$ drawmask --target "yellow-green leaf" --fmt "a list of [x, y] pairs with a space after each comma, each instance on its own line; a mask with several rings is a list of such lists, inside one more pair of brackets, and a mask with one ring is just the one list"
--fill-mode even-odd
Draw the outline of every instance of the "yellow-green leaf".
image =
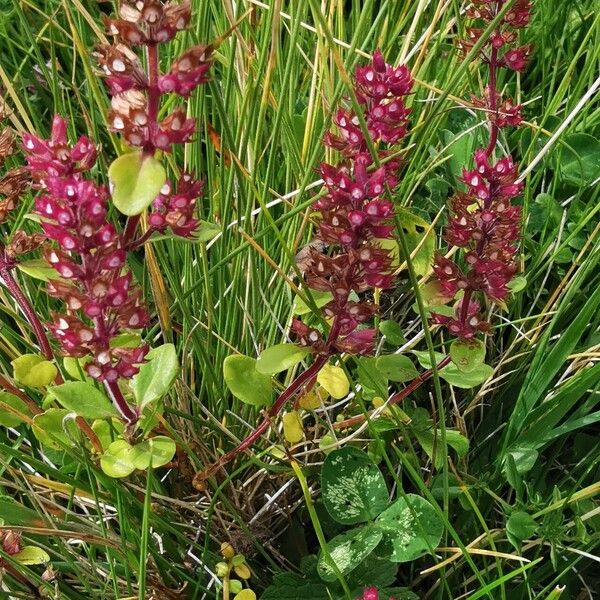
[[341, 399], [348, 395], [350, 387], [348, 379], [342, 367], [326, 364], [320, 371], [317, 377], [317, 381], [330, 395], [333, 399]]
[[57, 370], [54, 364], [41, 356], [33, 354], [25, 354], [13, 360], [12, 362], [14, 378], [19, 382], [27, 386], [39, 388], [49, 385], [55, 378], [57, 374]]
[[234, 600], [256, 600], [257, 598], [256, 594], [251, 590], [247, 589], [245, 589], [240, 592], [234, 597]]
[[166, 174], [162, 165], [158, 160], [151, 156], [144, 157], [142, 151], [137, 151], [120, 156], [110, 165], [108, 173], [111, 184], [111, 193], [115, 207], [122, 213], [128, 216], [140, 214], [150, 205], [159, 193], [166, 180]]
[[299, 442], [304, 438], [304, 432], [302, 422], [297, 411], [292, 411], [284, 414], [283, 417], [283, 425], [284, 437], [291, 445]]
[[[396, 209], [399, 221], [406, 239], [412, 258], [412, 262], [414, 269], [417, 274], [422, 276], [428, 273], [433, 262], [433, 258], [435, 250], [435, 237], [430, 229], [430, 224], [422, 218], [403, 208], [397, 207]], [[419, 250], [413, 256], [413, 252], [418, 246]], [[405, 257], [401, 255], [401, 260], [405, 260]]]
[[46, 551], [36, 546], [25, 546], [16, 554], [12, 555], [12, 559], [23, 565], [35, 565], [48, 563], [50, 561], [50, 557]]

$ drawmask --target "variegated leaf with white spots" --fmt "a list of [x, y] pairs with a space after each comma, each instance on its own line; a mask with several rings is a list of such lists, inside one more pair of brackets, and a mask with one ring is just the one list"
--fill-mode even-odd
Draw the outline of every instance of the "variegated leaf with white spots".
[[376, 522], [383, 533], [383, 540], [378, 550], [378, 554], [394, 562], [405, 562], [414, 560], [438, 546], [443, 533], [443, 524], [433, 506], [426, 500], [419, 496], [409, 493], [405, 498], [400, 498], [379, 516]]
[[322, 484], [322, 496], [326, 509], [333, 519], [342, 524], [355, 524], [365, 522], [376, 518], [388, 506], [388, 491], [382, 473], [365, 452], [349, 446], [330, 453], [324, 463], [321, 476]]
[[[334, 538], [327, 545], [331, 558], [342, 575], [347, 575], [366, 559], [380, 542], [383, 535], [382, 531], [376, 526], [371, 525], [353, 529]], [[335, 581], [338, 577], [321, 552], [319, 558], [317, 570], [321, 578], [326, 581]]]

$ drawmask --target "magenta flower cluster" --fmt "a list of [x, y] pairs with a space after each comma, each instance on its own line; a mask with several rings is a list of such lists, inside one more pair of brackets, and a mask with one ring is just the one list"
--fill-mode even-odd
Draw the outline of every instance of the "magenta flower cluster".
[[92, 359], [84, 366], [89, 376], [101, 381], [114, 382], [120, 377], [129, 378], [135, 374], [148, 349], [144, 343], [134, 347], [120, 347], [111, 343], [118, 334], [125, 330], [139, 330], [147, 324], [148, 314], [142, 302], [140, 289], [132, 283], [132, 273], [125, 270], [126, 253], [121, 238], [114, 225], [107, 221], [108, 190], [83, 176], [96, 162], [96, 148], [87, 137], [81, 137], [72, 147], [68, 144], [66, 122], [59, 116], [55, 116], [50, 139], [45, 140], [31, 134], [24, 134], [23, 139], [27, 161], [34, 181], [43, 193], [36, 199], [34, 212], [39, 216], [42, 228], [47, 238], [55, 243], [44, 246], [44, 256], [60, 277], [49, 281], [47, 290], [50, 295], [64, 300], [67, 312], [55, 314], [49, 327], [66, 355], [76, 357], [91, 355]]
[[[312, 206], [320, 215], [317, 236], [329, 252], [311, 248], [309, 264], [304, 274], [306, 285], [311, 289], [331, 293], [333, 299], [323, 308], [325, 317], [334, 319], [339, 335], [332, 343], [336, 350], [359, 354], [372, 351], [375, 335], [375, 329], [359, 327], [371, 318], [377, 307], [369, 300], [350, 300], [350, 293], [360, 294], [374, 288], [387, 289], [393, 284], [392, 257], [389, 251], [381, 247], [377, 240], [392, 238], [394, 207], [387, 194], [397, 186], [396, 174], [400, 162], [388, 158], [391, 148], [406, 135], [409, 111], [402, 100], [411, 90], [413, 82], [406, 66], [393, 67], [386, 63], [378, 50], [370, 64], [356, 69], [354, 80], [354, 92], [362, 113], [358, 115], [350, 108], [338, 108], [334, 120], [338, 131], [327, 133], [324, 140], [326, 145], [341, 152], [343, 160], [335, 166], [323, 163], [320, 168], [326, 191]], [[325, 346], [319, 332], [296, 320], [292, 328], [302, 344], [312, 346], [318, 353]], [[370, 148], [376, 148], [376, 158], [371, 154]]]
[[[367, 587], [364, 591], [362, 596], [355, 600], [379, 600], [380, 597], [378, 589], [375, 587]], [[395, 600], [394, 598], [390, 597], [389, 600]]]
[[[486, 110], [490, 127], [490, 139], [487, 148], [475, 151], [472, 169], [464, 169], [462, 179], [467, 191], [457, 192], [450, 202], [450, 219], [443, 238], [451, 245], [464, 250], [464, 267], [440, 254], [435, 258], [434, 272], [443, 295], [450, 301], [458, 300], [454, 317], [433, 314], [433, 322], [447, 326], [451, 333], [461, 338], [472, 338], [479, 332], [488, 332], [490, 327], [481, 314], [481, 303], [472, 296], [479, 292], [492, 302], [503, 303], [509, 291], [508, 285], [517, 271], [515, 256], [518, 250], [521, 216], [520, 207], [512, 205], [510, 201], [521, 193], [522, 185], [519, 181], [517, 168], [510, 155], [493, 161], [500, 129], [509, 125], [519, 125], [522, 119], [519, 106], [515, 106], [510, 99], [503, 100], [496, 88], [497, 70], [501, 68], [522, 70], [531, 51], [531, 46], [510, 47], [517, 39], [515, 30], [529, 23], [531, 2], [518, 0], [504, 16], [499, 25], [483, 46], [480, 57], [488, 64], [490, 76], [483, 98], [475, 99], [475, 105]], [[505, 0], [477, 0], [469, 10], [469, 15], [488, 24], [498, 15]], [[483, 29], [472, 28], [468, 30], [469, 40], [459, 44], [462, 50], [469, 49], [481, 36]]]
[[[171, 152], [175, 144], [184, 144], [192, 140], [196, 130], [196, 120], [187, 116], [184, 107], [178, 106], [162, 118], [158, 117], [163, 96], [170, 93], [186, 98], [200, 85], [206, 82], [211, 63], [212, 45], [200, 45], [187, 50], [173, 62], [167, 72], [161, 73], [159, 65], [159, 46], [173, 39], [176, 34], [190, 26], [191, 9], [189, 0], [179, 3], [150, 0], [120, 2], [118, 19], [106, 19], [107, 31], [116, 38], [114, 45], [100, 45], [98, 52], [100, 64], [104, 71], [109, 92], [112, 96], [109, 124], [112, 131], [121, 135], [132, 146], [141, 148], [146, 155], [151, 156], [157, 150]], [[149, 229], [144, 236], [144, 240], [154, 231], [163, 233], [170, 228], [175, 235], [192, 238], [200, 223], [194, 216], [196, 201], [201, 194], [202, 186], [190, 173], [184, 173], [176, 184], [166, 183], [153, 204], [153, 210], [149, 216]], [[146, 64], [145, 69], [134, 48], [146, 47]]]

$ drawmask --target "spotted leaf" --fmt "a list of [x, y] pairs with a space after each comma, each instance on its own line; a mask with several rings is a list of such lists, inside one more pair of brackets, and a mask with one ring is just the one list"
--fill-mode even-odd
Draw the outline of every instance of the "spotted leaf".
[[322, 497], [326, 508], [333, 519], [343, 524], [355, 524], [371, 520], [378, 516], [388, 505], [388, 491], [382, 474], [379, 469], [363, 451], [353, 447], [345, 447], [330, 454], [325, 460], [322, 471]]
[[[348, 574], [364, 561], [378, 545], [382, 539], [383, 533], [379, 528], [372, 525], [353, 529], [336, 537], [327, 544], [330, 556], [342, 575]], [[334, 570], [322, 553], [319, 557], [317, 572], [323, 580], [332, 582], [336, 580], [337, 576]]]
[[400, 498], [395, 502], [377, 518], [376, 524], [383, 531], [383, 540], [380, 547], [381, 555], [393, 562], [405, 562], [414, 560], [434, 549], [440, 542], [443, 532], [443, 524], [432, 505], [427, 501], [419, 496], [409, 493], [405, 498]]

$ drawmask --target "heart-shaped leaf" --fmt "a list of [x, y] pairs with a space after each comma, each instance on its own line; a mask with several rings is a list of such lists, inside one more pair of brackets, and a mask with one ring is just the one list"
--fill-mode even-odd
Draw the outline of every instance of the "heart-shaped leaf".
[[11, 363], [13, 367], [14, 378], [19, 382], [27, 386], [39, 388], [49, 385], [55, 378], [57, 374], [57, 370], [54, 364], [41, 356], [33, 354], [25, 354], [14, 359]]
[[321, 473], [322, 491], [322, 499], [327, 510], [333, 519], [343, 524], [355, 524], [372, 520], [384, 510], [388, 504], [388, 490], [382, 473], [365, 452], [353, 447], [347, 446], [329, 454], [325, 460]]
[[131, 456], [135, 468], [142, 470], [149, 468], [158, 468], [170, 462], [175, 454], [176, 450], [176, 444], [172, 439], [165, 436], [157, 436], [148, 439], [134, 446]]
[[125, 477], [132, 473], [135, 469], [134, 461], [133, 448], [125, 439], [118, 439], [110, 444], [100, 459], [100, 464], [103, 471], [109, 476], [115, 478], [120, 478]]
[[128, 216], [138, 215], [146, 209], [158, 195], [166, 180], [166, 173], [161, 163], [152, 156], [144, 156], [140, 150], [132, 153], [125, 154], [116, 159], [109, 167], [108, 173], [111, 184], [111, 193], [115, 207], [122, 213]]
[[310, 352], [309, 348], [299, 346], [295, 344], [283, 343], [265, 349], [259, 356], [256, 365], [256, 369], [259, 373], [271, 375], [284, 371], [294, 366], [305, 358]]
[[409, 494], [405, 497], [398, 499], [377, 518], [376, 523], [383, 533], [383, 540], [380, 548], [384, 557], [393, 562], [405, 562], [414, 560], [434, 549], [440, 542], [443, 532], [443, 523], [432, 505], [420, 496]]
[[83, 381], [73, 381], [64, 383], [60, 385], [52, 387], [50, 391], [51, 393], [63, 407], [87, 419], [102, 419], [119, 415], [105, 394], [96, 388], [92, 383]]
[[179, 365], [176, 350], [174, 344], [165, 344], [150, 351], [147, 356], [148, 361], [141, 365], [139, 372], [132, 379], [131, 384], [132, 390], [138, 406], [142, 409], [149, 404], [158, 400], [164, 396], [170, 389], [179, 371]]
[[224, 360], [223, 367], [224, 380], [230, 390], [234, 396], [243, 402], [249, 404], [259, 407], [265, 406], [270, 404], [272, 399], [272, 386], [271, 377], [257, 371], [256, 366], [256, 359], [243, 355], [231, 355]]
[[[378, 527], [372, 526], [356, 528], [333, 538], [327, 545], [331, 558], [343, 576], [348, 574], [366, 559], [382, 540], [383, 533]], [[331, 582], [338, 578], [335, 572], [321, 552], [317, 568], [319, 575], [323, 580]]]

